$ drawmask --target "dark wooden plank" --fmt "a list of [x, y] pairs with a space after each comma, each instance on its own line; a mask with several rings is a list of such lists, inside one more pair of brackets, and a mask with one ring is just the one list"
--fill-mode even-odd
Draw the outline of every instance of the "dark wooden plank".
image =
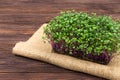
[[103, 4], [114, 3], [120, 3], [120, 1], [118, 0], [113, 0], [115, 1], [111, 0], [96, 0], [98, 1], [94, 0], [55, 0], [55, 2], [59, 3], [63, 3], [67, 2], [68, 4], [68, 2], [75, 3], [83, 3], [81, 4], [86, 3], [99, 3]]
[[[88, 74], [89, 78], [89, 79], [86, 78], [86, 74], [81, 74], [81, 75], [80, 77], [80, 73], [55, 73], [57, 74], [53, 73], [0, 73], [0, 80], [103, 80], [105, 79], [100, 78], [102, 79], [97, 78], [99, 77], [94, 77], [94, 78], [89, 75]], [[4, 77], [5, 76], [7, 77]]]
[[47, 22], [53, 17], [57, 15], [58, 15], [61, 10], [65, 10], [74, 9], [78, 11], [84, 11], [89, 13], [94, 12], [101, 15], [111, 15], [115, 18], [116, 18], [120, 19], [120, 0], [0, 0], [0, 80], [62, 80], [104, 80], [106, 79], [96, 77], [94, 76], [78, 72], [76, 72], [64, 69], [41, 61], [38, 61], [22, 57], [16, 56], [12, 54], [12, 49], [17, 41], [24, 41], [28, 39], [43, 23]]

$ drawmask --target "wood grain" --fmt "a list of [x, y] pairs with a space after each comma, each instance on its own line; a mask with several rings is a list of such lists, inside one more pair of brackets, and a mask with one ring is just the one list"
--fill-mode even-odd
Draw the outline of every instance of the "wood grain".
[[86, 74], [78, 72], [76, 72], [60, 68], [56, 66], [47, 63], [41, 62], [43, 61], [38, 61], [14, 55], [10, 53], [12, 53], [12, 49], [16, 42], [20, 41], [24, 41], [28, 39], [39, 27], [41, 25], [44, 23], [46, 23], [53, 17], [59, 14], [60, 11], [65, 10], [74, 9], [78, 11], [82, 11], [90, 13], [92, 12], [96, 12], [97, 14], [104, 15], [110, 15], [114, 17], [112, 18], [116, 18], [120, 19], [120, 0], [74, 0], [0, 0], [0, 80], [107, 80], [105, 79]]

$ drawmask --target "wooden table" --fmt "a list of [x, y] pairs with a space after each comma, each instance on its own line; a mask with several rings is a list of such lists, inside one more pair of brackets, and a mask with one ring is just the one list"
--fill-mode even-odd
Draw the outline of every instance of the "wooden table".
[[12, 53], [12, 49], [17, 41], [24, 41], [28, 39], [42, 24], [47, 22], [54, 16], [58, 15], [60, 11], [65, 10], [74, 9], [78, 11], [84, 11], [89, 13], [91, 12], [95, 12], [98, 14], [111, 15], [115, 18], [116, 18], [120, 19], [120, 0], [0, 0], [0, 80], [105, 80], [105, 79], [86, 74], [84, 73], [76, 72], [64, 69], [50, 64], [40, 61], [38, 61], [22, 57], [13, 55]]

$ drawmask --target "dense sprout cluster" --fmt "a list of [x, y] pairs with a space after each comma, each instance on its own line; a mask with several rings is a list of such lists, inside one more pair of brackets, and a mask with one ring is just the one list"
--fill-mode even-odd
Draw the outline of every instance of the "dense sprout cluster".
[[44, 29], [44, 33], [48, 36], [45, 37], [50, 40], [51, 43], [54, 50], [60, 53], [64, 53], [74, 56], [79, 57], [85, 59], [91, 60], [97, 62], [104, 63], [108, 63], [110, 60], [112, 53], [116, 52], [119, 47], [120, 49], [120, 22], [116, 21], [115, 21], [109, 16], [97, 16], [95, 13], [89, 14], [82, 12], [68, 11], [64, 11], [66, 12], [61, 12], [61, 14], [60, 15], [53, 18]]

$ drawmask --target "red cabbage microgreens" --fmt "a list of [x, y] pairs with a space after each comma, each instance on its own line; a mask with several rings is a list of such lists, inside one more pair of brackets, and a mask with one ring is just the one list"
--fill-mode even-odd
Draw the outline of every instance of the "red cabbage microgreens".
[[68, 54], [76, 57], [93, 61], [100, 63], [106, 64], [110, 61], [112, 54], [118, 50], [119, 47], [120, 49], [120, 23], [119, 21], [115, 21], [109, 16], [97, 16], [95, 13], [89, 14], [83, 12], [69, 11], [64, 11], [66, 12], [61, 12], [61, 14], [60, 15], [53, 18], [44, 29], [44, 33], [46, 34], [46, 38], [50, 40], [52, 46], [54, 51], [65, 54]]

